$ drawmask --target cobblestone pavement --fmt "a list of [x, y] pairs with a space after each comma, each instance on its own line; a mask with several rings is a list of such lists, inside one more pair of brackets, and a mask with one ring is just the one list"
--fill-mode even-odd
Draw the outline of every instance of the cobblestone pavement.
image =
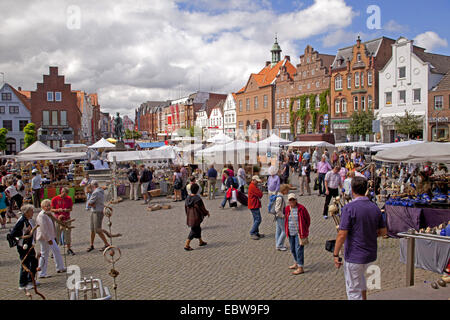
[[[334, 268], [332, 254], [324, 250], [325, 240], [335, 238], [336, 232], [332, 219], [324, 220], [322, 214], [324, 199], [315, 195], [301, 197], [300, 201], [311, 214], [310, 243], [305, 249], [305, 274], [293, 276], [287, 268], [293, 263], [290, 251], [282, 252], [275, 250], [275, 225], [267, 210], [268, 197], [265, 193], [263, 201], [261, 232], [267, 236], [257, 241], [250, 239], [249, 235], [252, 219], [248, 209], [244, 208], [220, 210], [219, 206], [222, 196], [205, 203], [212, 216], [203, 222], [203, 236], [208, 245], [204, 247], [198, 247], [197, 240], [193, 241], [194, 251], [186, 252], [182, 248], [189, 231], [186, 222], [183, 202], [174, 203], [159, 197], [153, 201], [172, 203], [172, 210], [147, 211], [141, 201], [124, 201], [114, 206], [113, 231], [123, 233], [122, 238], [115, 238], [113, 242], [122, 249], [122, 257], [115, 267], [120, 273], [117, 279], [118, 287], [118, 299], [332, 299], [346, 299], [343, 271]], [[74, 256], [67, 256], [67, 265], [79, 265], [83, 276], [101, 278], [105, 285], [112, 289], [112, 279], [108, 274], [110, 268], [98, 250], [86, 253], [89, 242], [89, 213], [84, 210], [84, 204], [76, 204], [72, 216], [76, 219], [72, 233]], [[386, 290], [403, 287], [405, 280], [405, 266], [399, 262], [399, 241], [394, 239], [379, 239], [378, 260], [374, 263], [381, 267], [381, 289]], [[19, 261], [17, 251], [9, 248], [5, 239], [7, 230], [0, 230], [0, 299], [25, 299], [24, 294], [18, 290]], [[39, 280], [41, 284], [39, 290], [49, 299], [67, 299], [66, 274], [56, 274], [54, 263], [49, 261], [49, 272], [53, 277]], [[416, 268], [415, 281], [436, 280], [439, 275]], [[95, 247], [99, 249], [103, 243], [96, 237]]]

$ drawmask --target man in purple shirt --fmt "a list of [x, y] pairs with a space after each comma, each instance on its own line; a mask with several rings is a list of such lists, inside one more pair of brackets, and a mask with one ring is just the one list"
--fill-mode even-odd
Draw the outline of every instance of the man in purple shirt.
[[368, 265], [377, 259], [377, 237], [383, 236], [387, 234], [387, 230], [380, 210], [377, 205], [364, 196], [367, 190], [368, 179], [360, 177], [353, 177], [351, 184], [353, 201], [346, 205], [342, 208], [340, 225], [334, 251], [334, 264], [338, 269], [342, 264], [342, 259], [338, 256], [342, 246], [345, 241], [344, 261], [344, 272], [346, 283], [346, 291], [349, 300], [367, 300], [367, 295], [366, 280], [364, 275]]
[[332, 170], [331, 166], [326, 160], [326, 156], [322, 155], [321, 161], [317, 163], [318, 180], [319, 184], [319, 195], [321, 196], [325, 196], [325, 188], [324, 184], [325, 176], [328, 171]]

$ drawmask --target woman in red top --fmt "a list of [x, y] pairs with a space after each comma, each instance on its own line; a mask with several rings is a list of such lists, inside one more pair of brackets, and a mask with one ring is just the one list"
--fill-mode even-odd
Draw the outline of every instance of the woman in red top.
[[[73, 206], [73, 201], [69, 195], [68, 197], [69, 189], [65, 187], [61, 189], [61, 194], [54, 197], [51, 201], [51, 210], [56, 218], [61, 221], [66, 221], [70, 220], [70, 214], [72, 210]], [[67, 252], [71, 255], [75, 255], [71, 248], [71, 228], [64, 228], [58, 224], [56, 226], [57, 240], [58, 244], [62, 246], [61, 238], [61, 234], [63, 234], [64, 241], [67, 247]], [[67, 222], [67, 226], [70, 226], [71, 222]]]
[[310, 218], [308, 211], [304, 206], [298, 203], [295, 194], [292, 193], [288, 195], [289, 205], [285, 209], [285, 232], [289, 239], [291, 250], [295, 263], [288, 268], [294, 270], [292, 274], [296, 275], [304, 273], [304, 243], [305, 245], [309, 234]]
[[259, 177], [259, 176], [252, 176], [252, 181], [249, 186], [248, 191], [248, 207], [252, 214], [253, 218], [253, 225], [251, 230], [250, 235], [253, 240], [258, 240], [264, 237], [264, 235], [259, 233], [259, 226], [261, 222], [261, 216], [260, 212], [261, 204], [260, 198], [261, 199], [263, 195], [262, 191], [258, 187], [258, 183], [262, 182]]

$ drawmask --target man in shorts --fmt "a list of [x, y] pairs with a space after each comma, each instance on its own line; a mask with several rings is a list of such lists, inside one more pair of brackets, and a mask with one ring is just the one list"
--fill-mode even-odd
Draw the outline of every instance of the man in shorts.
[[89, 201], [88, 205], [91, 209], [91, 221], [90, 225], [91, 233], [90, 242], [90, 246], [87, 250], [87, 252], [94, 250], [94, 243], [95, 235], [98, 234], [98, 235], [104, 243], [104, 247], [99, 251], [103, 251], [109, 246], [102, 228], [102, 223], [104, 215], [103, 211], [104, 207], [104, 192], [103, 188], [101, 188], [96, 180], [92, 180], [91, 184], [93, 191]]
[[[348, 300], [367, 300], [367, 293], [365, 272], [370, 263], [376, 261], [377, 257], [377, 238], [386, 235], [387, 231], [381, 212], [377, 205], [369, 200], [365, 195], [368, 183], [367, 179], [360, 177], [354, 177], [351, 182], [351, 190], [353, 197], [353, 201], [349, 203], [342, 208], [341, 219], [339, 230], [335, 245], [334, 254], [334, 264], [338, 269], [343, 263]], [[344, 264], [339, 256], [340, 250], [345, 241]]]

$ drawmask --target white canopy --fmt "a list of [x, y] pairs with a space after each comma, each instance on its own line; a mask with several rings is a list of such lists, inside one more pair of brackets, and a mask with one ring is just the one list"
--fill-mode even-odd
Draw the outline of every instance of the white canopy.
[[379, 152], [373, 157], [375, 160], [389, 162], [411, 162], [415, 163], [430, 162], [450, 162], [450, 144], [433, 142], [424, 142], [422, 143], [417, 143], [395, 148], [390, 148]]
[[107, 141], [106, 139], [102, 138], [94, 144], [88, 147], [88, 148], [93, 149], [110, 148], [115, 148], [115, 145]]
[[249, 142], [245, 142], [241, 140], [234, 140], [225, 144], [216, 144], [208, 148], [201, 150], [197, 151], [197, 154], [209, 154], [221, 152], [229, 152], [249, 150], [256, 152], [264, 153], [268, 151], [275, 153], [279, 152], [280, 148], [273, 146], [272, 148], [268, 145], [259, 145], [256, 143]]
[[73, 152], [69, 153], [61, 152], [48, 152], [46, 153], [24, 154], [15, 157], [16, 161], [28, 162], [28, 161], [51, 160], [65, 160], [82, 159], [87, 158], [87, 156], [85, 152]]
[[37, 141], [24, 150], [20, 152], [19, 151], [19, 155], [31, 154], [48, 153], [57, 152], [45, 144], [40, 141]]
[[285, 145], [291, 143], [291, 141], [281, 138], [275, 134], [273, 133], [272, 132], [271, 136], [265, 139], [258, 142], [257, 144], [262, 146], [267, 145], [274, 145], [276, 146], [281, 145]]
[[203, 144], [188, 144], [181, 148], [181, 151], [184, 152], [194, 152], [203, 148]]
[[233, 139], [228, 136], [222, 132], [207, 140], [208, 143], [218, 143], [222, 144], [227, 143], [233, 141]]
[[168, 152], [166, 151], [169, 150], [176, 152], [182, 151], [180, 150], [182, 149], [176, 146], [166, 145], [164, 146], [162, 146], [153, 150], [154, 151]]
[[400, 147], [417, 144], [423, 143], [425, 141], [417, 140], [411, 140], [407, 141], [399, 142], [383, 144], [374, 146], [371, 147], [370, 150], [375, 152], [376, 151], [380, 151], [388, 149]]
[[172, 159], [172, 160], [176, 158], [176, 154], [174, 150], [170, 148], [166, 148], [161, 150], [162, 146], [161, 148], [151, 150], [135, 151], [127, 151], [113, 152], [109, 152], [107, 156], [107, 162], [113, 162], [114, 157], [116, 157], [116, 161], [119, 162], [138, 161], [142, 161]]
[[353, 142], [339, 143], [334, 145], [337, 147], [348, 147], [363, 148], [367, 148], [373, 146], [378, 146], [383, 144], [381, 143], [366, 141], [355, 141], [357, 142]]
[[335, 148], [335, 145], [329, 143], [325, 141], [296, 141], [286, 145], [289, 147], [320, 147]]

